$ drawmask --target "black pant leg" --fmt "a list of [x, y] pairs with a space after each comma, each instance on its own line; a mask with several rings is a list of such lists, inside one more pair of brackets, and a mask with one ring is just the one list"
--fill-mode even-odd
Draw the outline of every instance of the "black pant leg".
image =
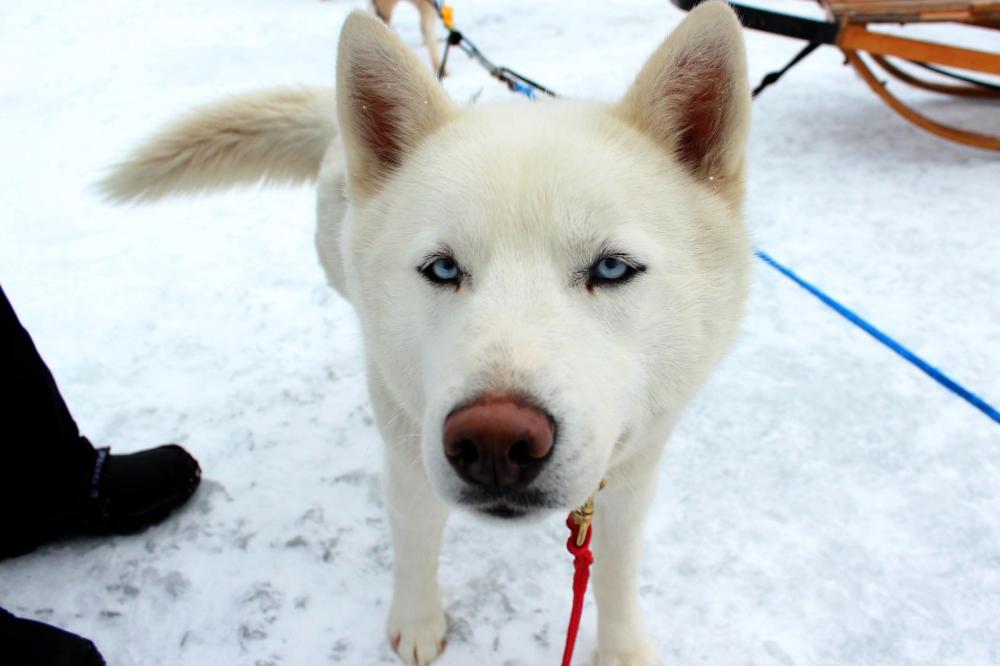
[[0, 541], [7, 541], [8, 546], [38, 529], [42, 520], [80, 498], [94, 464], [96, 453], [91, 444], [81, 436], [49, 370], [36, 349], [28, 333], [19, 321], [7, 297], [0, 288], [0, 418], [0, 458], [3, 470], [0, 485]]

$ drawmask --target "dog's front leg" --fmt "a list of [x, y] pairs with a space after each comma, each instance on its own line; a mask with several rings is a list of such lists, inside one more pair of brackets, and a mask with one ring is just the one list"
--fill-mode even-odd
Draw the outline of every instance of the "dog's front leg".
[[394, 589], [388, 624], [389, 639], [401, 659], [408, 664], [428, 665], [444, 650], [446, 626], [437, 574], [438, 560], [443, 530], [447, 516], [447, 508], [432, 491], [419, 455], [411, 455], [407, 449], [397, 450], [390, 444], [386, 454], [385, 477], [385, 490], [394, 546]]
[[593, 526], [593, 544], [595, 557], [593, 586], [598, 608], [598, 662], [600, 666], [652, 666], [660, 663], [648, 637], [639, 602], [638, 579], [644, 523], [647, 512], [655, 492], [657, 473], [656, 461], [643, 460], [631, 464], [627, 470], [616, 470], [605, 488], [598, 493]]
[[371, 363], [368, 367], [369, 389], [375, 417], [385, 444], [383, 487], [392, 535], [394, 555], [393, 574], [393, 594], [387, 625], [389, 641], [403, 662], [425, 666], [431, 663], [444, 649], [446, 628], [437, 573], [440, 547], [448, 512], [446, 506], [432, 490], [421, 457], [419, 425], [393, 400], [376, 366]]

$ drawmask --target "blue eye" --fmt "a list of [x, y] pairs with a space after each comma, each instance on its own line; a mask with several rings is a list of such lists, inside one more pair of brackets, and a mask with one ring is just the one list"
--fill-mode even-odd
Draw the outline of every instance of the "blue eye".
[[429, 281], [434, 284], [439, 285], [451, 284], [457, 286], [461, 281], [462, 273], [458, 265], [453, 258], [446, 256], [436, 258], [417, 270]]
[[604, 256], [597, 260], [587, 271], [587, 288], [591, 289], [596, 286], [605, 286], [612, 287], [621, 285], [628, 282], [637, 274], [645, 271], [645, 267], [622, 255], [614, 255], [612, 256]]
[[595, 268], [595, 274], [600, 278], [606, 280], [619, 280], [626, 274], [628, 267], [625, 263], [618, 259], [613, 257], [607, 257], [600, 261]]
[[458, 277], [459, 273], [458, 267], [452, 259], [448, 258], [439, 258], [431, 264], [430, 269], [436, 279], [442, 281], [451, 281]]

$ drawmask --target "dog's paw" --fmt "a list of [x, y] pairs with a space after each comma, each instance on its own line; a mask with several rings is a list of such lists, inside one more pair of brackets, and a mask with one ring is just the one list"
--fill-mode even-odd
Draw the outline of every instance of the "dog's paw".
[[388, 626], [389, 641], [393, 648], [404, 663], [420, 666], [426, 666], [432, 663], [443, 651], [446, 645], [446, 622], [443, 613], [438, 613], [433, 616], [414, 620], [410, 619], [404, 620], [390, 615]]
[[613, 649], [598, 648], [598, 666], [663, 666], [661, 662], [648, 639], [642, 639], [635, 644], [626, 648], [620, 645]]

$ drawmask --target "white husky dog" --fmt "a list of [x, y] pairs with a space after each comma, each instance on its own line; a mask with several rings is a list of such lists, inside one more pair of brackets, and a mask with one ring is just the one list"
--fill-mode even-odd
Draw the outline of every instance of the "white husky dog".
[[384, 482], [395, 549], [394, 590], [388, 622], [389, 639], [404, 662], [428, 664], [443, 650], [446, 626], [437, 578], [437, 559], [449, 506], [511, 522], [580, 506], [606, 477], [596, 508], [594, 589], [599, 611], [598, 648], [601, 664], [644, 664], [657, 662], [642, 620], [637, 581], [644, 517], [653, 496], [659, 456], [680, 412], [734, 337], [747, 292], [750, 251], [742, 217], [749, 101], [740, 25], [726, 4], [713, 2], [696, 8], [651, 56], [624, 97], [614, 105], [562, 101], [456, 108], [424, 65], [378, 19], [356, 12], [344, 24], [339, 45], [336, 92], [311, 88], [271, 90], [230, 99], [195, 112], [150, 139], [102, 183], [112, 199], [142, 200], [251, 182], [319, 180], [317, 248], [330, 283], [356, 307], [364, 333], [369, 387], [377, 422], [386, 445]]

